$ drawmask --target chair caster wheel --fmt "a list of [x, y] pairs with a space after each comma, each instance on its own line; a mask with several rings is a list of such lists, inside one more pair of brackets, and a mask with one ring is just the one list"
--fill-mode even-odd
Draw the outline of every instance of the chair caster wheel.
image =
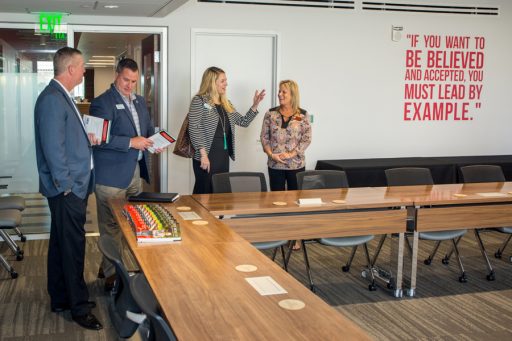
[[432, 260], [430, 259], [425, 259], [424, 262], [425, 265], [431, 265]]
[[26, 236], [21, 236], [20, 238], [21, 242], [26, 242], [27, 239]]
[[486, 277], [488, 281], [494, 281], [495, 279], [495, 274], [496, 273], [493, 272], [489, 273]]
[[312, 285], [310, 286], [310, 290], [314, 293], [316, 293], [316, 286]]
[[10, 274], [11, 278], [14, 279], [18, 277], [18, 273], [14, 271], [11, 271]]
[[502, 253], [498, 251], [496, 251], [494, 255], [496, 257], [494, 258], [501, 259], [502, 257]]
[[447, 265], [449, 264], [449, 259], [445, 258], [442, 259], [442, 264]]
[[24, 254], [24, 250], [20, 249], [19, 248], [16, 252], [17, 256], [19, 253], [19, 255], [23, 255]]
[[23, 254], [17, 254], [16, 256], [16, 260], [19, 261], [23, 260], [24, 256]]
[[350, 268], [351, 267], [344, 265], [346, 266], [342, 266], [342, 271], [345, 272], [349, 272]]
[[377, 289], [375, 285], [376, 284], [369, 284], [368, 288], [370, 292], [371, 291], [376, 291]]
[[463, 274], [463, 275], [459, 277], [459, 282], [461, 283], [465, 283], [467, 282], [467, 278], [465, 274]]

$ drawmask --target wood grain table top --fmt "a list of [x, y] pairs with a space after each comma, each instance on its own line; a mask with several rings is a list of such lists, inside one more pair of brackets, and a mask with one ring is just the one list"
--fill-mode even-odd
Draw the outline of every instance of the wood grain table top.
[[[182, 242], [154, 245], [138, 245], [126, 219], [120, 214], [124, 200], [112, 200], [111, 203], [117, 220], [132, 252], [144, 272], [167, 319], [180, 340], [282, 340], [286, 339], [303, 340], [330, 340], [339, 339], [366, 340], [370, 337], [355, 324], [324, 302], [226, 225], [213, 216], [190, 197], [184, 196], [175, 203], [165, 205], [177, 219], [180, 224], [182, 235]], [[288, 293], [278, 295], [262, 296], [246, 281], [246, 277], [259, 277], [270, 276]], [[181, 218], [176, 210], [176, 206], [188, 206], [209, 223], [204, 226], [197, 226]], [[277, 304], [284, 299], [298, 299], [305, 303], [303, 310], [285, 310]], [[258, 268], [255, 272], [247, 273], [236, 271], [235, 266], [250, 263]]]
[[[357, 188], [287, 191], [265, 192], [227, 193], [209, 195], [211, 194], [192, 195], [192, 197], [202, 205], [211, 213], [215, 215], [233, 215], [256, 214], [289, 213], [324, 211], [330, 211], [354, 209], [383, 208], [388, 207], [412, 205], [413, 201], [397, 196], [388, 196], [386, 192], [387, 188], [383, 187], [376, 187], [374, 188]], [[320, 198], [323, 204], [319, 205], [298, 205], [298, 199]], [[276, 205], [275, 202], [281, 202], [287, 205]], [[332, 201], [336, 201], [341, 200], [345, 203], [336, 203]]]
[[400, 198], [404, 200], [412, 200], [414, 204], [419, 206], [430, 205], [453, 205], [507, 202], [512, 202], [512, 182], [491, 182], [489, 183], [448, 184], [425, 186], [396, 186], [387, 188], [388, 197], [393, 198]]

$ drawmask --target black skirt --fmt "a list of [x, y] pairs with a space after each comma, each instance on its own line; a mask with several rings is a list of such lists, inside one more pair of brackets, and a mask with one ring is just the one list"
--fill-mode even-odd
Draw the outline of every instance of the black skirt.
[[228, 148], [224, 150], [224, 137], [221, 124], [219, 123], [208, 156], [210, 163], [210, 173], [200, 168], [200, 161], [193, 159], [193, 165], [195, 177], [195, 182], [193, 194], [208, 194], [213, 192], [211, 179], [213, 174], [229, 172], [229, 154], [231, 142], [231, 136], [226, 136], [227, 140]]

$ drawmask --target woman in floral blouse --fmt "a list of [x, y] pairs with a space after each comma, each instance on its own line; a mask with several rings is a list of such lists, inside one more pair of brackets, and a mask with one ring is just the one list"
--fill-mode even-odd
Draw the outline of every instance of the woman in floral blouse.
[[292, 80], [282, 80], [279, 86], [279, 106], [271, 109], [265, 114], [261, 134], [261, 140], [264, 152], [268, 155], [268, 167], [271, 191], [288, 190], [297, 190], [297, 181], [296, 174], [305, 170], [305, 151], [311, 141], [311, 127], [307, 112], [299, 107], [300, 98], [298, 86], [296, 82]]

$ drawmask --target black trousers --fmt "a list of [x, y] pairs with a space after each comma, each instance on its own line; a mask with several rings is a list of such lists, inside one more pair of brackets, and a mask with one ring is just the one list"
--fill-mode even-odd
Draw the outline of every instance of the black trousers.
[[48, 199], [51, 216], [51, 230], [49, 244], [47, 269], [48, 283], [48, 290], [53, 308], [57, 306], [70, 305], [72, 316], [80, 316], [89, 313], [90, 309], [87, 304], [89, 297], [88, 290], [84, 278], [85, 240], [85, 230], [87, 198], [81, 199], [71, 192], [66, 197], [62, 194]]
[[296, 174], [305, 170], [305, 167], [299, 169], [291, 170], [276, 169], [268, 168], [269, 176], [270, 187], [271, 191], [296, 190], [298, 189], [297, 179]]

